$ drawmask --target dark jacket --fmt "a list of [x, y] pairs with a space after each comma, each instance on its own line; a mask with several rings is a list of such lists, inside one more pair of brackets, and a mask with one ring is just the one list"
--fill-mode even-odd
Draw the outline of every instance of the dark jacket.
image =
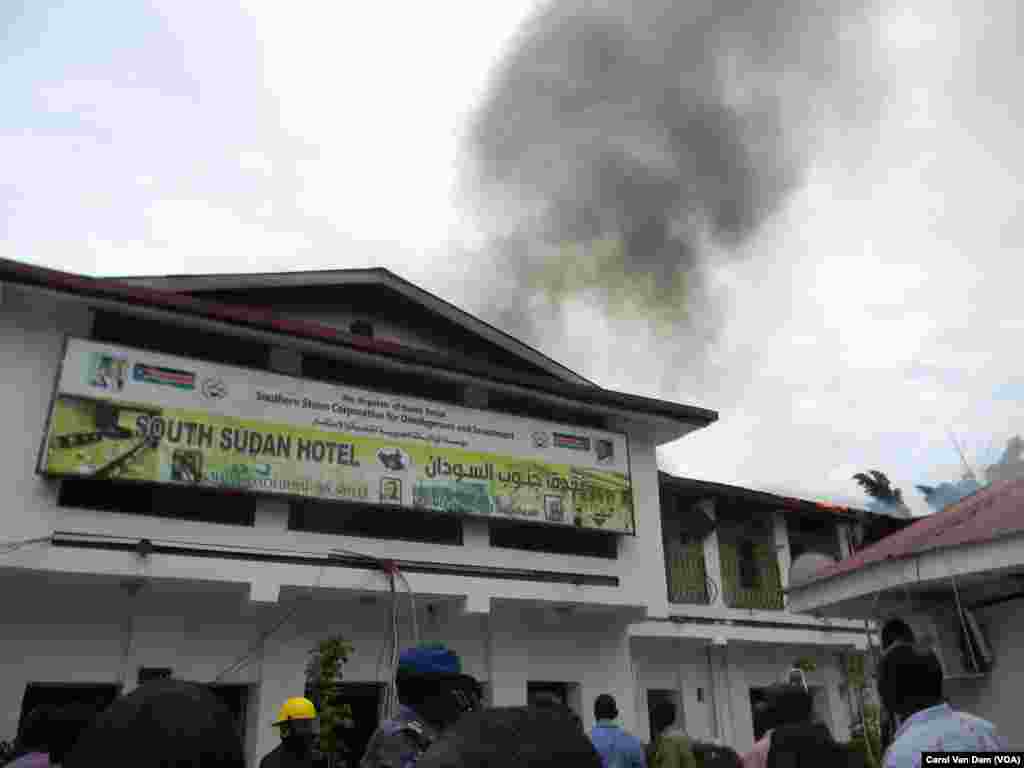
[[287, 748], [283, 742], [269, 753], [260, 761], [259, 768], [312, 768], [314, 764], [312, 753], [302, 756]]
[[806, 722], [781, 726], [773, 730], [766, 768], [818, 768], [823, 765], [832, 768], [851, 768], [860, 762], [859, 755], [833, 739], [827, 727], [820, 723]]

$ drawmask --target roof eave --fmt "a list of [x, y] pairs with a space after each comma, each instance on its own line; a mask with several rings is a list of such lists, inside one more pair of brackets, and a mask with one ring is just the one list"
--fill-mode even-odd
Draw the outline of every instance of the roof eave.
[[276, 320], [270, 313], [215, 305], [178, 294], [120, 285], [111, 281], [84, 277], [0, 259], [0, 281], [75, 299], [93, 306], [128, 308], [137, 313], [192, 319], [192, 323], [212, 325], [234, 332], [242, 330], [286, 346], [307, 346], [333, 355], [346, 354], [378, 366], [391, 364], [417, 368], [422, 373], [448, 378], [472, 379], [477, 385], [519, 389], [519, 394], [559, 400], [577, 409], [648, 425], [656, 437], [656, 444], [669, 441], [716, 421], [717, 412], [595, 388], [585, 388], [507, 372], [504, 378], [495, 367], [472, 365], [475, 370], [461, 370], [458, 365], [438, 366], [438, 356], [357, 337], [326, 326], [296, 321], [276, 321], [284, 327], [271, 327]]

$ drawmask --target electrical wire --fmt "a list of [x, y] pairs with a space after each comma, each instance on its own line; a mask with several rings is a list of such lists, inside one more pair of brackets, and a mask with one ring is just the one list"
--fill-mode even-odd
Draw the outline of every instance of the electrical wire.
[[[219, 682], [225, 677], [244, 668], [248, 663], [263, 647], [267, 640], [293, 618], [304, 606], [305, 601], [300, 599], [295, 606], [282, 617], [274, 626], [262, 633], [248, 651], [223, 670], [215, 677], [214, 682]], [[320, 587], [326, 565], [322, 565], [319, 570], [317, 581], [310, 591], [307, 599], [311, 599], [314, 591]]]
[[48, 536], [32, 538], [29, 539], [0, 542], [0, 555], [5, 554], [9, 554], [28, 546], [39, 544], [52, 542], [52, 535]]
[[403, 573], [395, 571], [404, 584], [409, 594], [410, 610], [412, 620], [413, 638], [413, 645], [419, 646], [420, 637], [417, 612], [417, 608], [414, 593], [407, 577]]

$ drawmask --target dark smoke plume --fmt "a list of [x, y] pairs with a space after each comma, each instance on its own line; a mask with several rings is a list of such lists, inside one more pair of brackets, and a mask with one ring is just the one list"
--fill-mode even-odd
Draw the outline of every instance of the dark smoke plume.
[[596, 296], [612, 316], [619, 310], [641, 312], [664, 338], [686, 337], [685, 356], [701, 356], [721, 325], [721, 304], [708, 285], [708, 268], [715, 259], [734, 254], [797, 186], [820, 137], [822, 121], [838, 117], [863, 122], [869, 113], [863, 53], [872, 46], [866, 3], [837, 0], [610, 0], [604, 3], [563, 0], [544, 8], [527, 24], [499, 69], [472, 128], [470, 147], [472, 188], [500, 275], [488, 310], [497, 325], [534, 343], [551, 333], [561, 300], [574, 295]]

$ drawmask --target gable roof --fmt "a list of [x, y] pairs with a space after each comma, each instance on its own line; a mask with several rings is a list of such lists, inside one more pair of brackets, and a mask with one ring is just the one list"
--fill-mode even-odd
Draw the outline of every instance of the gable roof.
[[991, 485], [934, 514], [925, 517], [834, 565], [821, 569], [807, 585], [849, 574], [875, 564], [887, 561], [908, 558], [934, 550], [988, 542], [1011, 535], [1024, 532], [1024, 478]]
[[231, 291], [235, 292], [259, 289], [312, 288], [377, 285], [389, 288], [428, 310], [453, 322], [475, 335], [508, 352], [562, 381], [588, 386], [597, 386], [589, 380], [519, 340], [434, 294], [412, 283], [383, 267], [372, 268], [320, 270], [274, 273], [255, 273], [118, 277], [110, 278], [119, 282], [180, 293], [196, 294]]
[[170, 313], [253, 329], [285, 337], [310, 341], [392, 359], [406, 363], [454, 372], [486, 382], [511, 385], [584, 404], [622, 410], [678, 424], [705, 426], [717, 420], [718, 414], [711, 410], [604, 389], [593, 385], [580, 385], [486, 365], [451, 354], [413, 349], [394, 342], [352, 334], [333, 327], [312, 322], [280, 317], [265, 309], [212, 303], [181, 293], [130, 285], [115, 280], [83, 276], [0, 258], [0, 281], [67, 294], [87, 300], [108, 301], [127, 307], [152, 308]]

